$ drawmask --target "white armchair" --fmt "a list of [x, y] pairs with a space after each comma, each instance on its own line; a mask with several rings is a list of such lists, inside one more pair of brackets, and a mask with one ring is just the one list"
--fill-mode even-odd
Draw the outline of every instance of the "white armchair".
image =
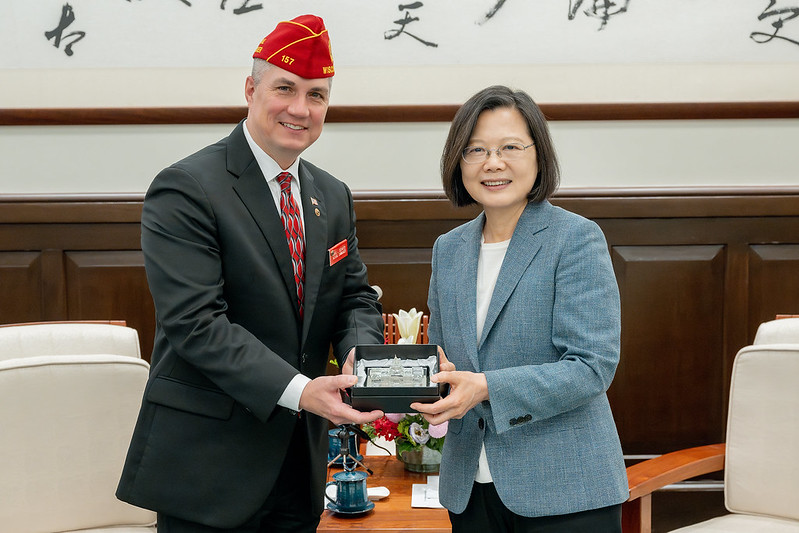
[[799, 344], [799, 318], [783, 318], [762, 323], [757, 330], [753, 343], [754, 345], [771, 344]]
[[[80, 321], [76, 322], [50, 322], [6, 325], [0, 327], [0, 361], [11, 358], [19, 358], [44, 355], [68, 355], [111, 354], [124, 355], [136, 358], [141, 357], [138, 333], [135, 329], [105, 321]], [[121, 320], [118, 324], [124, 324]]]
[[736, 356], [732, 372], [726, 442], [675, 452], [628, 467], [631, 498], [625, 505], [625, 532], [648, 531], [649, 498], [652, 491], [671, 483], [724, 468], [724, 487], [725, 505], [730, 514], [676, 530], [682, 533], [696, 532], [799, 533], [799, 318], [768, 321], [760, 326], [753, 345], [742, 348]]
[[136, 331], [127, 327], [96, 324], [41, 324], [0, 327], [0, 455], [3, 465], [0, 474], [0, 530], [11, 533], [45, 533], [75, 531], [86, 533], [118, 533], [155, 532], [155, 513], [116, 500], [115, 492], [148, 375], [149, 365], [139, 357], [139, 343]]

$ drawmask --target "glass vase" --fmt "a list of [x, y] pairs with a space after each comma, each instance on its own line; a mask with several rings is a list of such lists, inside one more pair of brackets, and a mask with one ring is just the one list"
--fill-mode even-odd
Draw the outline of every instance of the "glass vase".
[[412, 472], [431, 473], [435, 473], [439, 472], [441, 460], [441, 452], [423, 446], [419, 448], [399, 450], [397, 454], [398, 459], [403, 462], [405, 469]]

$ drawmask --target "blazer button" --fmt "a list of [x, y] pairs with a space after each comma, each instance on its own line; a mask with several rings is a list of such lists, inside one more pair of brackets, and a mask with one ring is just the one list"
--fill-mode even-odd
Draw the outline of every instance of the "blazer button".
[[478, 426], [480, 430], [484, 429], [485, 424], [483, 418], [479, 418], [478, 422]]
[[517, 418], [513, 418], [509, 420], [509, 424], [512, 426], [514, 426], [518, 424], [518, 420]]
[[531, 414], [528, 414], [524, 416], [524, 421], [528, 422], [532, 420], [532, 418]]

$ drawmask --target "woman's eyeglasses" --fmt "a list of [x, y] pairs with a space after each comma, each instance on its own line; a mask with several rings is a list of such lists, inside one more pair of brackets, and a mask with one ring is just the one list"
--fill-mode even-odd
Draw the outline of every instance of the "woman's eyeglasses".
[[520, 159], [524, 154], [526, 149], [532, 147], [536, 143], [532, 143], [526, 146], [520, 143], [509, 143], [493, 150], [478, 146], [469, 146], [464, 149], [461, 155], [464, 161], [468, 164], [482, 163], [490, 158], [492, 152], [495, 152], [500, 159], [507, 161]]

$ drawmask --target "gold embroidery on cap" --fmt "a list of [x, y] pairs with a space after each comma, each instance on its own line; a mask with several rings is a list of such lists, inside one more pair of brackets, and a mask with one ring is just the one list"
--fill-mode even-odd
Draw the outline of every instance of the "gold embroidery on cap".
[[296, 40], [277, 50], [265, 60], [271, 62], [271, 60], [274, 56], [292, 46], [303, 41], [317, 37], [322, 34], [317, 35], [313, 35]]
[[305, 29], [310, 33], [315, 36], [319, 36], [324, 33], [328, 31], [325, 29], [321, 32], [318, 34], [314, 33], [311, 29], [304, 25], [294, 21], [289, 20], [287, 21], [283, 21], [280, 23], [287, 23], [296, 25], [301, 27]]

